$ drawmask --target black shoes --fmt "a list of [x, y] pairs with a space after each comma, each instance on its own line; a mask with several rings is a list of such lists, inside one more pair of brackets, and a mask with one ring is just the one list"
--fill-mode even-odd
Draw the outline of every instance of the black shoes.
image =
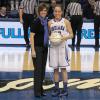
[[33, 95], [37, 98], [41, 98], [42, 97], [41, 94], [35, 94]]
[[61, 97], [62, 96], [68, 96], [68, 90], [62, 90], [59, 96]]
[[53, 98], [54, 97], [59, 96], [59, 97], [64, 96], [68, 96], [68, 89], [60, 91], [60, 89], [58, 90], [54, 90], [52, 93]]
[[35, 94], [36, 99], [37, 98], [40, 98], [44, 96], [48, 96], [47, 95], [46, 93], [41, 93], [43, 94]]
[[59, 96], [60, 92], [60, 90], [58, 89], [54, 90], [53, 89], [52, 96], [54, 97]]
[[46, 93], [42, 93], [41, 96], [47, 96], [47, 94]]

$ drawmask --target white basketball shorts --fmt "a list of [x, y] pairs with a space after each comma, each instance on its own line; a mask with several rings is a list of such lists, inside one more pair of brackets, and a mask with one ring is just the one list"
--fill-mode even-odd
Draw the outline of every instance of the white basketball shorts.
[[53, 46], [51, 43], [49, 50], [49, 61], [50, 67], [53, 67], [54, 69], [59, 68], [66, 68], [64, 67], [69, 66], [68, 60], [69, 62], [68, 56], [68, 52], [66, 48], [66, 42], [65, 42], [61, 43], [61, 44], [57, 46]]

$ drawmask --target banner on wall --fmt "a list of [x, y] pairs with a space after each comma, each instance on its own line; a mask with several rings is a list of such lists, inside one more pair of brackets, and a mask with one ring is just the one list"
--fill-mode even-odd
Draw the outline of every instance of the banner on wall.
[[0, 22], [0, 44], [25, 44], [23, 30], [22, 24], [21, 24], [18, 22]]
[[[19, 23], [21, 22], [2, 22], [1, 20], [0, 25], [0, 44], [25, 44], [23, 30], [22, 24]], [[93, 23], [83, 23], [82, 32], [82, 39], [81, 44], [84, 45], [90, 45], [94, 44], [94, 27]], [[70, 41], [69, 39], [68, 44], [71, 44], [71, 40]], [[30, 31], [29, 32], [30, 34]]]

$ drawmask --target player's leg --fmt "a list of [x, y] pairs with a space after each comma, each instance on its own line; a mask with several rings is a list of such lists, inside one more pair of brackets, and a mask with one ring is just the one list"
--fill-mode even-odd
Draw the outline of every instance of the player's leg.
[[54, 69], [54, 81], [55, 85], [53, 91], [52, 96], [58, 96], [60, 92], [59, 87], [59, 68], [55, 68], [57, 69]]
[[[61, 90], [60, 96], [64, 95], [68, 95], [67, 84], [67, 78], [68, 80], [67, 75], [66, 66], [70, 65], [68, 63], [68, 51], [66, 51], [66, 42], [62, 43], [59, 47], [59, 67], [61, 70], [63, 81], [63, 85], [64, 87], [62, 92]], [[66, 58], [67, 58], [67, 59], [66, 60]]]
[[61, 70], [63, 81], [63, 90], [61, 92], [60, 96], [67, 96], [68, 94], [68, 90], [67, 86], [68, 80], [68, 76], [66, 68], [61, 68]]
[[54, 68], [54, 83], [55, 85], [53, 89], [52, 96], [57, 96], [59, 93], [59, 74], [58, 61], [58, 55], [59, 57], [58, 52], [58, 47], [50, 45], [50, 52], [49, 50], [50, 55], [49, 53], [49, 58], [50, 66]]

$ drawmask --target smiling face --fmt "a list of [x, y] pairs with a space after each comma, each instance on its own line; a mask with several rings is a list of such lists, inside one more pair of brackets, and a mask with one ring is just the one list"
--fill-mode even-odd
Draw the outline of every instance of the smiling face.
[[40, 11], [39, 15], [44, 18], [47, 16], [47, 9], [45, 7], [44, 9]]
[[41, 3], [38, 8], [38, 12], [39, 16], [43, 17], [43, 18], [47, 16], [47, 11], [48, 9], [46, 5], [47, 4]]
[[62, 15], [62, 10], [60, 6], [56, 6], [54, 10], [54, 13], [55, 19], [61, 19]]

